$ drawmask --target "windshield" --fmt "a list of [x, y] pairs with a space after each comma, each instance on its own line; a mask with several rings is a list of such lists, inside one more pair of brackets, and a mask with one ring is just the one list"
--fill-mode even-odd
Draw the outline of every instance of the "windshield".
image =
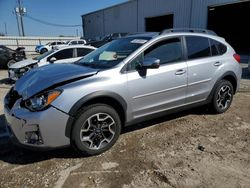
[[55, 51], [54, 49], [51, 50], [46, 52], [41, 55], [34, 58], [32, 59], [34, 60], [38, 60], [39, 61], [45, 57], [49, 55]]
[[51, 43], [52, 42], [48, 42], [47, 44], [46, 42], [46, 45], [50, 45]]
[[70, 40], [69, 40], [65, 42], [65, 44], [69, 44]]
[[152, 38], [148, 37], [130, 37], [128, 38], [124, 38], [116, 40], [113, 41], [103, 46], [89, 54], [77, 62], [77, 64], [78, 64], [95, 68], [100, 68], [105, 69], [113, 67], [120, 63], [123, 60], [127, 57], [133, 52]]

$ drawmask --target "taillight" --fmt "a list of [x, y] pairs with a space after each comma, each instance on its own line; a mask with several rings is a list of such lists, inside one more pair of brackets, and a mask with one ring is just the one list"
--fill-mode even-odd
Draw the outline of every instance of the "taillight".
[[233, 55], [235, 59], [239, 64], [241, 59], [240, 55], [236, 54]]

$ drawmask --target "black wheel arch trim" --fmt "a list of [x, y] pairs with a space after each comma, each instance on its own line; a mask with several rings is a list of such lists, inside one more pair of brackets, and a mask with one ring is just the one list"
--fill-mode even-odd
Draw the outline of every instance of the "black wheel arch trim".
[[[111, 98], [117, 101], [122, 107], [124, 112], [126, 112], [127, 106], [127, 104], [125, 100], [119, 95], [113, 92], [107, 91], [99, 91], [87, 95], [82, 98], [75, 103], [70, 110], [68, 114], [69, 114], [69, 118], [66, 125], [65, 134], [66, 137], [70, 138], [71, 134], [72, 127], [75, 121], [75, 116], [79, 110], [80, 109], [81, 109], [84, 104], [91, 100], [96, 99], [102, 97], [106, 97]], [[124, 114], [125, 116], [127, 115], [125, 114]], [[125, 118], [126, 120], [126, 117]]]
[[237, 81], [237, 77], [235, 73], [231, 71], [229, 71], [223, 74], [223, 75], [219, 77], [219, 80], [218, 78], [213, 87], [213, 88], [210, 93], [207, 100], [210, 102], [211, 100], [212, 102], [213, 95], [215, 91], [217, 84], [218, 86], [219, 81], [220, 81], [224, 78], [228, 76], [233, 76], [236, 81], [236, 87], [234, 93], [235, 94], [237, 87], [238, 82]]

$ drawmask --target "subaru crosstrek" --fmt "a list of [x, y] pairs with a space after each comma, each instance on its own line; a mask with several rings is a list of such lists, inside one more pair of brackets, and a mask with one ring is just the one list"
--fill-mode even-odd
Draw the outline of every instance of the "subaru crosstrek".
[[111, 148], [117, 140], [123, 127], [130, 125], [134, 125], [138, 122], [180, 109], [200, 105], [209, 104], [215, 113], [223, 113], [230, 107], [234, 95], [239, 87], [242, 70], [239, 64], [240, 56], [236, 54], [233, 48], [222, 38], [209, 31], [195, 30], [189, 31], [167, 30], [161, 33], [149, 33], [133, 35], [110, 42], [73, 64], [54, 64], [41, 67], [30, 71], [17, 81], [14, 87], [10, 89], [4, 100], [4, 108], [8, 130], [13, 141], [30, 148], [49, 149], [71, 145], [79, 151], [89, 155], [99, 154]]

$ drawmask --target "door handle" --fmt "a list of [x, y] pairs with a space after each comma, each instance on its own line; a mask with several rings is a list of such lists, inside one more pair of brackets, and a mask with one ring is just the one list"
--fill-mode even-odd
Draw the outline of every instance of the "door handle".
[[176, 75], [182, 75], [186, 73], [186, 71], [182, 69], [178, 70], [177, 71], [175, 74]]
[[219, 66], [223, 64], [221, 62], [217, 62], [213, 64], [215, 65], [213, 66]]

